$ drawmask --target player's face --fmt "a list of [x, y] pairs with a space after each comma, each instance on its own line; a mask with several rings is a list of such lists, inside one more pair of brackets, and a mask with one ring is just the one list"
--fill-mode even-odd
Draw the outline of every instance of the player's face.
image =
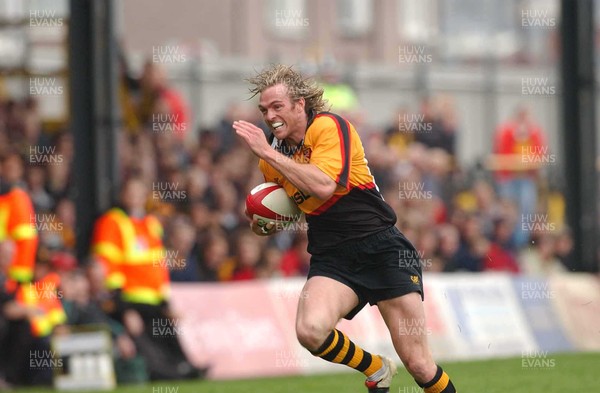
[[287, 85], [279, 84], [267, 88], [261, 92], [259, 106], [261, 112], [266, 123], [272, 131], [277, 139], [281, 140], [288, 139], [297, 144], [303, 139], [306, 127], [306, 115], [304, 111], [304, 98], [293, 103], [288, 94]]

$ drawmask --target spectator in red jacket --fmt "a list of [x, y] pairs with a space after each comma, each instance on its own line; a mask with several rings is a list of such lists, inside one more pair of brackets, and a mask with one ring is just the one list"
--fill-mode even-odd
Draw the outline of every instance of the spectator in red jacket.
[[140, 83], [141, 87], [141, 100], [138, 112], [142, 123], [149, 127], [152, 132], [162, 134], [167, 133], [178, 136], [180, 139], [184, 139], [190, 127], [188, 109], [182, 95], [176, 90], [169, 85], [165, 69], [160, 64], [149, 61], [146, 62]]
[[284, 276], [292, 276], [305, 275], [307, 274], [310, 261], [310, 255], [307, 251], [308, 240], [305, 232], [298, 232], [293, 239], [291, 247], [284, 253], [281, 259], [281, 269]]
[[482, 271], [499, 271], [515, 273], [519, 273], [519, 267], [515, 258], [508, 252], [504, 250], [496, 243], [490, 241], [482, 237], [479, 241], [477, 247], [482, 254]]
[[239, 231], [235, 243], [235, 255], [224, 262], [220, 269], [219, 276], [220, 280], [227, 281], [238, 281], [249, 280], [257, 278], [257, 266], [261, 258], [261, 242], [258, 242], [248, 228]]
[[[514, 201], [518, 204], [520, 217], [525, 217], [536, 212], [537, 194], [536, 180], [541, 166], [552, 157], [548, 153], [546, 142], [541, 127], [534, 121], [528, 108], [524, 106], [519, 106], [513, 118], [502, 124], [497, 128], [494, 145], [496, 177], [498, 183], [500, 196]], [[525, 245], [529, 238], [529, 233], [520, 228], [521, 221], [519, 219], [514, 231], [515, 242], [518, 247]]]

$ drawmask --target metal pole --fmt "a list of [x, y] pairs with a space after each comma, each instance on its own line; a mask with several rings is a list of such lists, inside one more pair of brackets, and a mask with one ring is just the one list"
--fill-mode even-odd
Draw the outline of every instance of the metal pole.
[[114, 31], [114, 7], [113, 0], [95, 0], [93, 4], [93, 59], [94, 73], [92, 77], [94, 89], [94, 116], [95, 152], [98, 200], [96, 211], [100, 212], [109, 208], [115, 201], [118, 193], [119, 177], [119, 172], [117, 148], [117, 132], [119, 125], [120, 112], [118, 102], [118, 62], [117, 43]]
[[562, 98], [563, 140], [565, 162], [566, 188], [565, 192], [568, 222], [573, 231], [575, 260], [579, 263], [580, 270], [598, 272], [597, 252], [598, 248], [598, 206], [597, 189], [598, 183], [595, 162], [597, 154], [596, 149], [594, 50], [593, 0], [561, 0], [561, 7], [561, 69], [563, 94]]
[[94, 152], [94, 143], [92, 130], [93, 120], [93, 101], [91, 72], [92, 68], [91, 31], [91, 1], [70, 0], [69, 45], [69, 61], [70, 79], [69, 77], [71, 131], [73, 135], [75, 153], [72, 171], [74, 183], [73, 192], [75, 200], [77, 221], [76, 226], [77, 245], [76, 250], [77, 256], [80, 260], [87, 255], [96, 203], [96, 192], [94, 174], [94, 163], [92, 159]]
[[116, 136], [118, 116], [116, 48], [113, 30], [112, 0], [70, 0], [69, 56], [71, 129], [74, 137], [75, 155], [72, 171], [74, 179], [74, 191], [77, 219], [76, 229], [77, 241], [77, 257], [81, 260], [88, 255], [94, 221], [99, 213], [111, 206], [118, 183], [118, 166], [116, 150]]

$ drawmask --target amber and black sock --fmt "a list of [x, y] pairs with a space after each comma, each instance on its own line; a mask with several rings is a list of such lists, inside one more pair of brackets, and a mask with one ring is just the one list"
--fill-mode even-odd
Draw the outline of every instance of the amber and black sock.
[[380, 379], [379, 375], [384, 373], [383, 363], [381, 357], [377, 355], [373, 355], [362, 349], [351, 341], [340, 331], [334, 328], [320, 348], [313, 353], [314, 355], [330, 362], [346, 365], [361, 372], [366, 375], [369, 379], [376, 380]]
[[419, 386], [423, 388], [425, 393], [456, 393], [456, 390], [454, 386], [447, 373], [438, 365], [437, 371], [433, 379], [428, 382], [423, 384], [416, 381]]

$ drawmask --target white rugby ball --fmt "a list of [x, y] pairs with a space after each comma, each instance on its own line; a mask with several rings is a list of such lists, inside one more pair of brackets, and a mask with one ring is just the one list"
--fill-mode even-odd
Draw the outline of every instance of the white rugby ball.
[[246, 215], [251, 219], [255, 219], [259, 221], [259, 225], [263, 225], [262, 220], [266, 223], [272, 222], [277, 223], [288, 223], [298, 221], [302, 213], [293, 200], [288, 196], [283, 187], [275, 183], [267, 182], [254, 187], [250, 192], [246, 199]]

